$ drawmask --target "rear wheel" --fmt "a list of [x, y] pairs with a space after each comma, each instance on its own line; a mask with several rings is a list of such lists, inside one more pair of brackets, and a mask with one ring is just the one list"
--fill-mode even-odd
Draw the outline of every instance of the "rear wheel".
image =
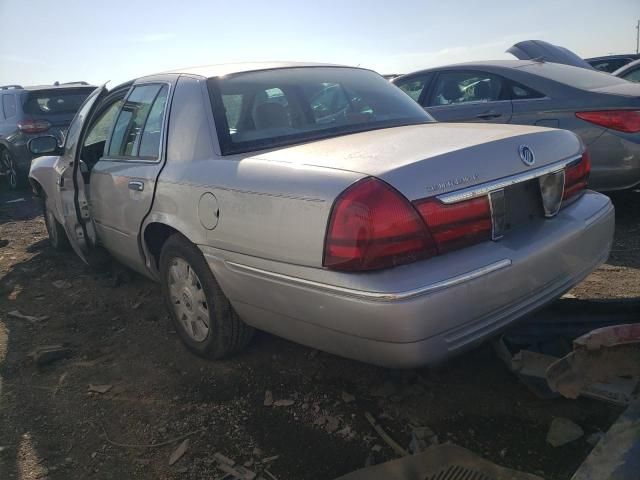
[[9, 187], [14, 190], [25, 188], [28, 183], [28, 175], [17, 164], [14, 157], [7, 149], [2, 149], [1, 156], [2, 165], [6, 175]]
[[160, 256], [160, 268], [162, 293], [176, 329], [183, 342], [196, 354], [216, 359], [224, 357], [241, 350], [250, 342], [254, 329], [241, 320], [220, 288], [201, 252], [182, 235], [175, 234], [166, 241]]
[[51, 245], [54, 249], [63, 251], [68, 250], [70, 246], [69, 241], [63, 226], [58, 222], [52, 210], [48, 204], [47, 197], [43, 196], [42, 200], [43, 216], [44, 214], [45, 223]]

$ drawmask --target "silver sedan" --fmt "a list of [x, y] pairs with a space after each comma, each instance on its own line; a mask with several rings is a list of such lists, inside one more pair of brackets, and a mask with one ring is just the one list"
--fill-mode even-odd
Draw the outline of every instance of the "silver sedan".
[[106, 252], [129, 267], [161, 283], [168, 310], [183, 342], [196, 353], [218, 359], [246, 347], [255, 327], [334, 354], [382, 365], [407, 367], [437, 362], [495, 335], [511, 323], [563, 294], [608, 258], [614, 226], [614, 210], [607, 197], [586, 189], [590, 158], [579, 138], [569, 131], [520, 126], [436, 123], [410, 98], [373, 71], [328, 65], [290, 64], [255, 64], [205, 67], [144, 77], [107, 91], [98, 88], [83, 105], [71, 125], [63, 148], [49, 136], [31, 140], [31, 151], [44, 155], [33, 162], [29, 176], [34, 189], [43, 199], [46, 224], [54, 247], [70, 245], [88, 264], [101, 260]]
[[480, 122], [534, 125], [571, 130], [577, 134], [589, 149], [593, 166], [589, 187], [599, 191], [627, 189], [640, 184], [640, 86], [599, 71], [554, 63], [526, 60], [505, 60], [469, 63], [433, 68], [398, 77], [391, 80], [418, 102], [438, 121], [451, 122]]

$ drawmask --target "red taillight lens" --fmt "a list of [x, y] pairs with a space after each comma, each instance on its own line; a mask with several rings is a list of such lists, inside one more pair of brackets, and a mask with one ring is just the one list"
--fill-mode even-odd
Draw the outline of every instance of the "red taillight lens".
[[463, 201], [453, 204], [445, 204], [434, 198], [413, 202], [427, 225], [430, 232], [437, 246], [438, 253], [444, 253], [487, 240], [491, 239], [492, 224], [491, 217], [491, 211], [488, 196]]
[[563, 201], [568, 201], [586, 189], [591, 166], [590, 163], [590, 157], [588, 151], [585, 151], [579, 161], [566, 167], [565, 172], [565, 181], [564, 186]]
[[419, 215], [407, 199], [389, 185], [377, 179], [370, 177], [356, 183], [343, 192], [335, 202], [329, 222], [325, 245], [324, 266], [332, 269], [356, 271], [371, 270], [404, 264], [435, 255], [436, 251], [433, 241]]
[[580, 119], [611, 129], [628, 133], [636, 133], [640, 132], [640, 111], [634, 110], [610, 110], [608, 111], [596, 111], [578, 112], [574, 115]]
[[25, 133], [40, 133], [48, 130], [51, 126], [50, 122], [46, 120], [26, 120], [17, 124], [19, 130]]

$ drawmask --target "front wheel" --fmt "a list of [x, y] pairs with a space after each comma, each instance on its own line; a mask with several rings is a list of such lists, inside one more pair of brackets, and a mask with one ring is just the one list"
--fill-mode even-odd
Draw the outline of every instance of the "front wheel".
[[17, 164], [13, 156], [8, 150], [4, 149], [2, 151], [2, 165], [5, 171], [9, 187], [14, 190], [22, 189], [26, 187], [28, 183], [28, 176]]
[[50, 206], [49, 207], [47, 198], [43, 193], [42, 206], [45, 224], [52, 247], [57, 250], [64, 251], [68, 250], [70, 246], [69, 241], [63, 226], [58, 222]]
[[230, 355], [243, 349], [250, 342], [254, 329], [241, 320], [220, 288], [201, 252], [181, 234], [175, 234], [166, 241], [160, 256], [160, 268], [162, 293], [179, 336], [189, 349], [199, 355], [217, 359]]

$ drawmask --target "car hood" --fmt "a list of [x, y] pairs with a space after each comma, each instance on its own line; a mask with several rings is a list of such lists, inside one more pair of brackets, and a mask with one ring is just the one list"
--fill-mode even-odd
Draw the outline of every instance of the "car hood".
[[[530, 168], [521, 161], [518, 153], [520, 145], [527, 145], [536, 153], [536, 168], [579, 154], [582, 147], [576, 135], [568, 131], [526, 126], [487, 124], [432, 123], [375, 130], [326, 139], [270, 151], [251, 157], [258, 160], [273, 161], [350, 171], [383, 179], [412, 199], [425, 197], [425, 190], [435, 193], [441, 193], [519, 173]], [[428, 190], [435, 185], [439, 188]]]
[[563, 47], [557, 46], [541, 40], [528, 40], [517, 43], [508, 49], [506, 53], [510, 53], [520, 60], [528, 60], [541, 59], [547, 62], [564, 64], [587, 69], [594, 69], [591, 65], [573, 52]]

